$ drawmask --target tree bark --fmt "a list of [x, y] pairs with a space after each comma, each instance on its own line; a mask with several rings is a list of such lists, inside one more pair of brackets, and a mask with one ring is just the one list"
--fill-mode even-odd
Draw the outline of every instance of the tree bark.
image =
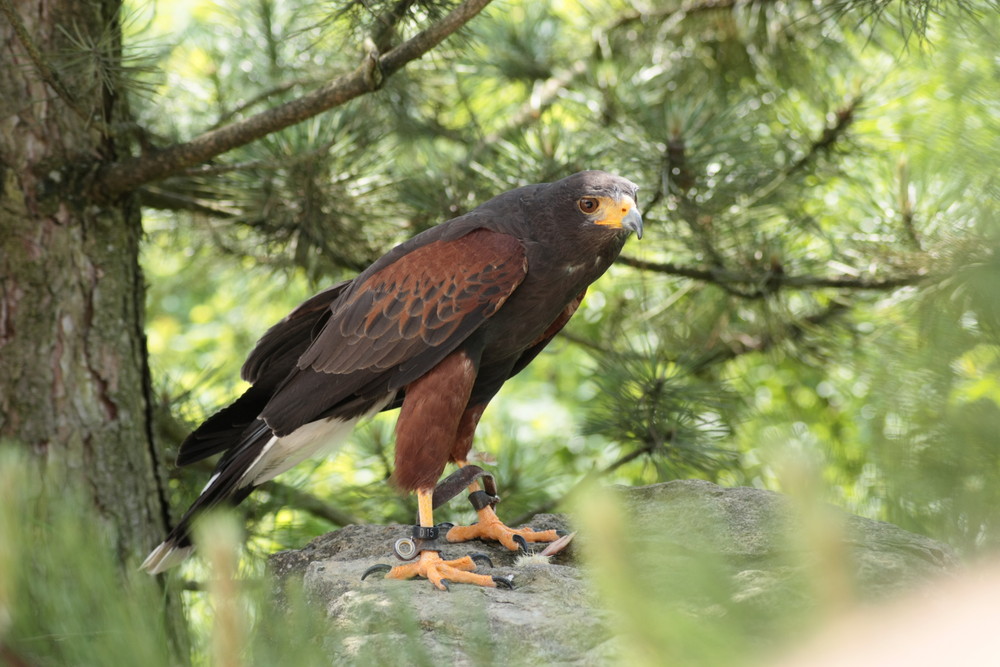
[[[162, 474], [151, 427], [151, 395], [144, 330], [144, 283], [138, 261], [142, 221], [134, 194], [99, 204], [87, 199], [80, 166], [107, 163], [128, 152], [106, 129], [126, 122], [129, 110], [114, 76], [121, 56], [118, 0], [81, 3], [71, 0], [0, 0], [0, 161], [0, 441], [6, 447], [18, 447], [41, 461], [46, 484], [56, 490], [70, 483], [84, 488], [114, 538], [113, 547], [124, 567], [132, 567], [163, 536], [168, 518]], [[100, 57], [45, 63], [38, 60], [80, 51], [82, 39]], [[55, 86], [45, 69], [60, 72]]]

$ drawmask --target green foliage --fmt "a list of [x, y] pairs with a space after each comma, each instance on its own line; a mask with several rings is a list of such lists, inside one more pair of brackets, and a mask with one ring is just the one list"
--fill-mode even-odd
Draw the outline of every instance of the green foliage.
[[594, 378], [598, 393], [584, 423], [584, 432], [603, 435], [612, 441], [617, 440], [634, 445], [634, 455], [648, 455], [656, 467], [658, 481], [703, 476], [714, 478], [717, 472], [733, 466], [736, 461], [735, 453], [716, 445], [729, 433], [721, 417], [733, 400], [727, 388], [701, 381], [690, 375], [687, 364], [669, 362], [670, 354], [662, 349], [644, 352], [610, 353], [602, 356]]
[[114, 529], [98, 519], [79, 489], [48, 489], [42, 482], [40, 472], [12, 455], [18, 448], [11, 446], [0, 450], [0, 633], [0, 648], [5, 647], [30, 665], [54, 665], [144, 664], [152, 667], [172, 664], [165, 632], [162, 594], [154, 580], [131, 567], [125, 570], [107, 545], [114, 543], [107, 533]]
[[[7, 447], [0, 459], [0, 661], [41, 666], [90, 665], [269, 665], [274, 664], [329, 665], [333, 651], [342, 651], [347, 640], [303, 594], [294, 581], [282, 587], [279, 600], [272, 577], [237, 569], [239, 531], [231, 516], [213, 514], [198, 526], [198, 543], [208, 566], [200, 570], [206, 590], [186, 593], [194, 632], [192, 656], [175, 648], [171, 655], [164, 619], [162, 582], [138, 570], [136, 563], [120, 563], [101, 533], [114, 529], [103, 523], [79, 489], [46, 488], [39, 470], [13, 455], [17, 447]], [[353, 664], [372, 665], [403, 662], [425, 650], [415, 641], [419, 633], [408, 610], [398, 605], [378, 611], [378, 622], [392, 631], [393, 641], [378, 640], [358, 648]], [[361, 626], [376, 619], [374, 609], [371, 619], [353, 619]]]

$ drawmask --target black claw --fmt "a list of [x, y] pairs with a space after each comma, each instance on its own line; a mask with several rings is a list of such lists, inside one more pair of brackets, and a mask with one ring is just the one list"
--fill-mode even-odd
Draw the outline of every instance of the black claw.
[[454, 527], [454, 524], [450, 522], [444, 522], [437, 524], [437, 528], [441, 531], [445, 533], [449, 530]]
[[370, 575], [379, 572], [388, 572], [393, 568], [389, 565], [385, 564], [376, 564], [365, 571], [361, 578], [362, 581]]
[[502, 576], [495, 576], [491, 577], [494, 583], [497, 588], [504, 588], [508, 590], [513, 590], [513, 575], [504, 575]]
[[563, 537], [569, 534], [569, 532], [564, 530], [559, 529], [555, 529], [558, 537]]
[[444, 588], [445, 591], [450, 592], [450, 584], [451, 582], [447, 579], [441, 579], [440, 583]]
[[478, 564], [484, 564], [491, 568], [495, 567], [494, 566], [493, 562], [487, 554], [479, 552], [476, 552], [468, 554], [471, 559]]
[[519, 548], [522, 553], [528, 553], [528, 549], [527, 542], [523, 536], [515, 534], [512, 539], [518, 544]]

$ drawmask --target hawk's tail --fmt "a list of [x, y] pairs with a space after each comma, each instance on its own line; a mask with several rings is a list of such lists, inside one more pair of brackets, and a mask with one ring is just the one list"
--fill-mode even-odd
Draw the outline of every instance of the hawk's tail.
[[219, 462], [215, 472], [198, 497], [180, 520], [169, 533], [164, 541], [150, 553], [140, 567], [151, 574], [158, 574], [179, 564], [189, 556], [193, 550], [190, 534], [192, 523], [200, 513], [224, 503], [230, 506], [239, 505], [256, 487], [256, 476], [252, 474], [254, 468], [275, 438], [264, 422], [259, 420], [248, 429], [241, 442], [227, 453]]

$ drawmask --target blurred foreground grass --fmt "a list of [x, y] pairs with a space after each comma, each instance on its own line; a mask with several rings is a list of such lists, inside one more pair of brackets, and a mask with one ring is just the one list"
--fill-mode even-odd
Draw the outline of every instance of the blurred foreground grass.
[[12, 665], [142, 665], [149, 667], [174, 664], [169, 653], [161, 593], [154, 580], [134, 569], [120, 567], [116, 556], [109, 547], [108, 527], [93, 515], [90, 506], [76, 490], [46, 486], [40, 470], [14, 455], [14, 446], [0, 446], [0, 644], [7, 653], [1, 656]]
[[[78, 490], [48, 487], [40, 470], [14, 454], [12, 447], [0, 448], [0, 665], [100, 667], [139, 665], [146, 667], [177, 665], [330, 665], [329, 647], [334, 646], [338, 636], [320, 610], [308, 604], [294, 585], [287, 586], [279, 605], [264, 577], [244, 576], [238, 572], [239, 534], [231, 516], [209, 517], [201, 532], [209, 571], [204, 592], [187, 593], [186, 615], [190, 627], [180, 631], [191, 636], [192, 652], [176, 648], [187, 644], [187, 638], [170, 641], [161, 582], [138, 570], [138, 560], [122, 565], [109, 546], [107, 530]], [[395, 644], [389, 648], [376, 641], [359, 649], [357, 664], [379, 664], [408, 652], [405, 618]], [[175, 574], [168, 585], [180, 585]]]
[[[293, 576], [279, 597], [260, 563], [239, 561], [241, 534], [232, 515], [208, 516], [198, 527], [199, 558], [185, 573], [199, 576], [198, 589], [186, 592], [186, 637], [171, 639], [160, 581], [136, 570], [137, 561], [121, 566], [106, 528], [77, 490], [47, 486], [39, 469], [17, 457], [8, 446], [0, 458], [0, 665], [143, 665], [207, 665], [233, 667], [244, 665], [440, 665], [425, 643], [427, 635], [405, 594], [409, 586], [428, 586], [426, 582], [399, 583], [399, 597], [361, 617], [328, 619], [324, 607], [309, 602]], [[606, 619], [613, 648], [607, 661], [633, 665], [723, 666], [772, 664], [770, 659], [852, 609], [853, 597], [842, 590], [846, 554], [836, 546], [842, 537], [807, 489], [795, 498], [804, 528], [793, 537], [809, 556], [806, 568], [797, 556], [788, 556], [788, 580], [780, 583], [789, 596], [750, 601], [735, 599], [730, 568], [719, 554], [699, 552], [699, 535], [686, 544], [654, 530], [642, 532], [611, 493], [594, 490], [581, 495], [574, 512], [588, 538], [578, 542], [598, 611]], [[486, 621], [483, 604], [496, 604], [485, 597], [451, 595], [456, 604], [469, 604], [462, 627], [436, 629], [433, 638], [460, 649], [476, 665], [530, 664], [531, 648], [499, 644]], [[167, 586], [183, 584], [174, 572], [166, 578]], [[707, 517], [702, 531], [719, 530]], [[569, 609], [566, 623], [576, 614], [591, 611]]]

